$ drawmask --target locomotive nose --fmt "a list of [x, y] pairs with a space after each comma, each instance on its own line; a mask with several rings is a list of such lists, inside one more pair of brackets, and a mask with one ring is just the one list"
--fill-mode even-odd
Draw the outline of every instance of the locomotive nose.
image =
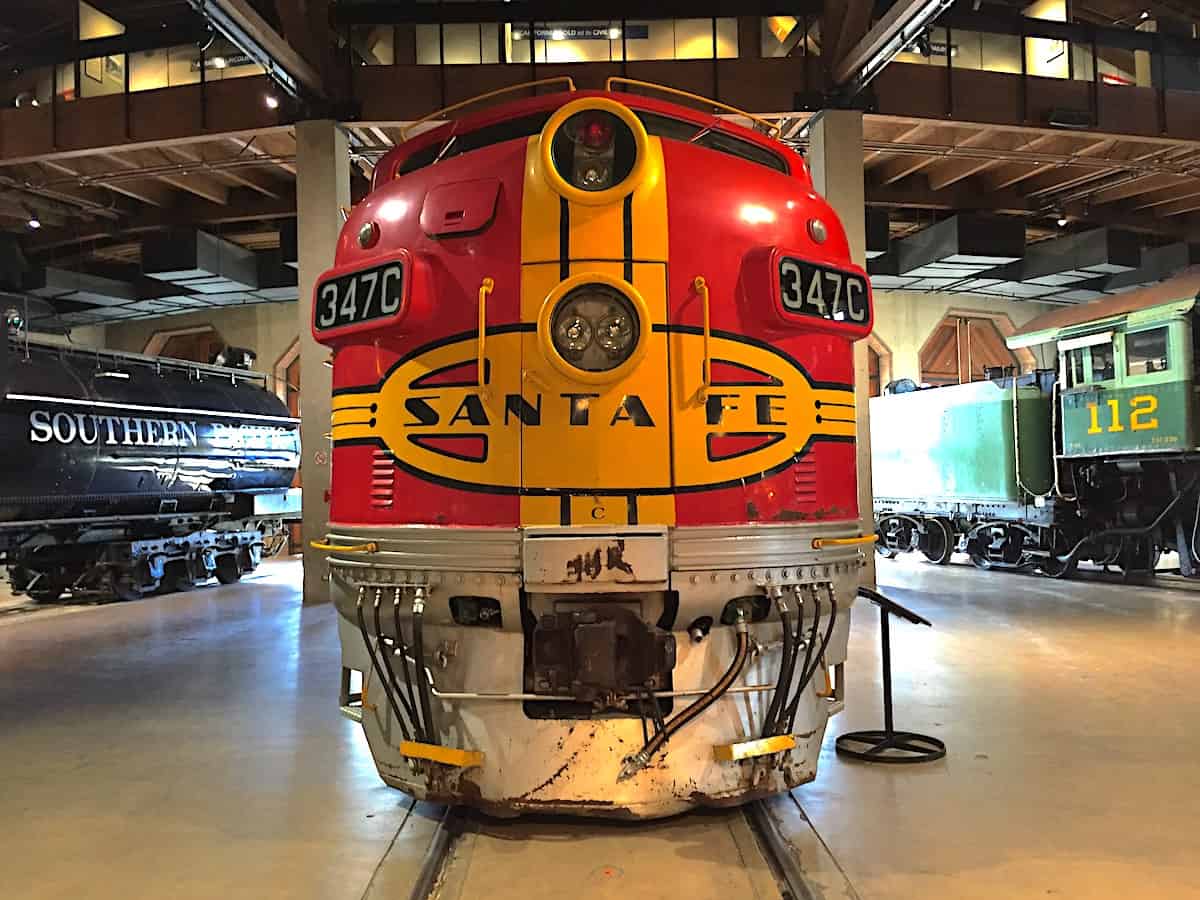
[[591, 206], [601, 206], [620, 201], [638, 187], [649, 171], [648, 137], [644, 126], [631, 109], [610, 98], [594, 97], [573, 101], [560, 108], [545, 125], [540, 137], [540, 169], [551, 189], [569, 201]]

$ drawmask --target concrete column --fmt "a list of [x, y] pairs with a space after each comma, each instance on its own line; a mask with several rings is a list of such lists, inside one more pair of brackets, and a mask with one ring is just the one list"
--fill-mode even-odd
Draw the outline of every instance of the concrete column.
[[326, 496], [330, 485], [330, 441], [324, 436], [329, 432], [331, 415], [331, 369], [323, 363], [331, 356], [329, 350], [313, 340], [311, 332], [311, 308], [313, 289], [318, 276], [333, 263], [336, 240], [342, 224], [340, 208], [350, 206], [350, 170], [347, 136], [332, 119], [296, 123], [296, 145], [299, 284], [298, 320], [301, 368], [300, 398], [302, 453], [304, 593], [304, 603], [321, 603], [329, 600], [327, 564], [324, 553], [310, 548], [310, 541], [323, 539], [327, 529], [329, 506]]
[[[861, 112], [850, 110], [825, 110], [812, 127], [810, 146], [807, 157], [816, 190], [835, 208], [846, 230], [853, 262], [865, 268], [865, 198], [863, 156], [863, 118]], [[858, 501], [863, 535], [874, 532], [872, 505], [871, 450], [869, 419], [869, 393], [867, 341], [856, 342], [854, 349], [855, 392], [856, 396]], [[863, 583], [871, 586], [875, 585], [875, 556], [870, 553]]]

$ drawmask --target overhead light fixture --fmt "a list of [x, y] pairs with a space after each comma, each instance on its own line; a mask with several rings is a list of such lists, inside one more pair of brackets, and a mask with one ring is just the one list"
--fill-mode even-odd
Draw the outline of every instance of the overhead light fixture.
[[1139, 18], [1143, 21], [1148, 19], [1150, 16], [1150, 12], [1147, 10], [1143, 10], [1140, 14]]
[[555, 29], [551, 31], [551, 40], [557, 41], [561, 41], [565, 39], [565, 34], [563, 30], [559, 29]]
[[217, 69], [223, 69], [228, 65], [226, 58], [222, 56], [217, 56], [212, 59], [212, 66]]
[[1070, 223], [1065, 213], [1060, 212], [1056, 220], [1058, 227], [1062, 228], [1067, 226]]
[[608, 32], [609, 37], [611, 40], [615, 40], [620, 39], [621, 35], [621, 29], [616, 27], [611, 27]]
[[29, 212], [29, 217], [27, 221], [27, 226], [32, 230], [36, 230], [41, 228], [42, 224], [36, 212], [31, 210]]
[[280, 102], [276, 96], [272, 94], [266, 94], [264, 100], [265, 104], [267, 108], [273, 110], [278, 109]]

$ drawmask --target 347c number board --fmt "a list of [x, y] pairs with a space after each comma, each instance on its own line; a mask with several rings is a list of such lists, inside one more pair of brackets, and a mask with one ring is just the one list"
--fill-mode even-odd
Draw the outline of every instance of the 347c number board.
[[385, 264], [328, 279], [317, 286], [314, 310], [315, 331], [329, 332], [396, 316], [403, 306], [405, 284], [405, 267], [403, 261], [394, 261]]
[[801, 315], [833, 321], [865, 325], [871, 321], [870, 296], [865, 278], [859, 275], [788, 256], [780, 256], [778, 263], [781, 305], [785, 313]]

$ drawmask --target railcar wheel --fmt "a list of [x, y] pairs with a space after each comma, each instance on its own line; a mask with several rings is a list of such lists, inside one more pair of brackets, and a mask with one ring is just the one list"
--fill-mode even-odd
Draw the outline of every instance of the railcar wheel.
[[237, 556], [233, 554], [225, 554], [218, 557], [215, 573], [216, 577], [221, 584], [228, 585], [238, 582], [242, 576], [242, 571]]
[[143, 587], [135, 582], [127, 576], [113, 580], [112, 589], [114, 595], [118, 600], [127, 602], [142, 599], [144, 592]]
[[943, 517], [934, 517], [923, 520], [927, 530], [920, 536], [919, 549], [926, 559], [937, 565], [944, 565], [949, 562], [954, 550], [954, 533], [952, 524]]

